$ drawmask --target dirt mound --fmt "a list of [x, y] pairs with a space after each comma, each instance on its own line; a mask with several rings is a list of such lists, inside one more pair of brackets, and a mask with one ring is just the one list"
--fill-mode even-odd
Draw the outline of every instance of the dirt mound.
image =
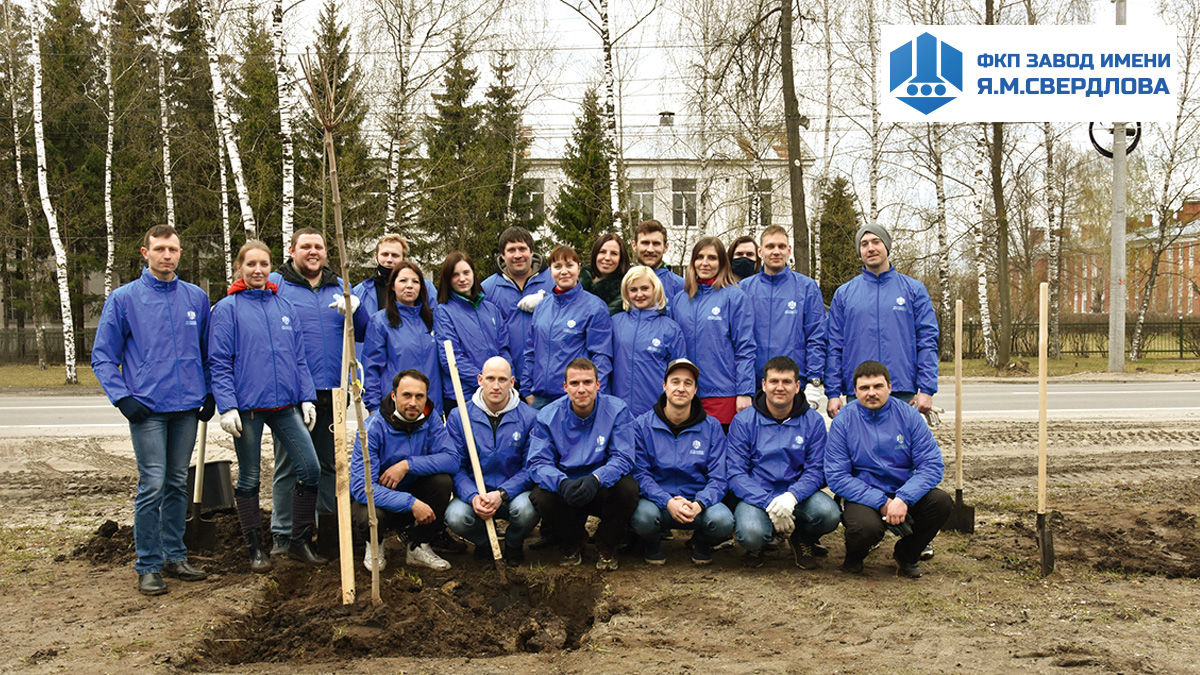
[[106, 519], [86, 541], [76, 546], [72, 553], [72, 558], [86, 560], [98, 565], [116, 566], [131, 563], [136, 557], [133, 539], [133, 527], [128, 525], [120, 526], [114, 521]]
[[[382, 607], [370, 605], [370, 578], [359, 568], [357, 582], [359, 600], [351, 605], [340, 605], [340, 578], [334, 564], [317, 570], [294, 568], [273, 572], [276, 583], [248, 615], [233, 618], [218, 627], [203, 641], [185, 667], [203, 671], [217, 665], [302, 660], [306, 663], [366, 657], [395, 656], [431, 657], [452, 654], [473, 657], [484, 657], [523, 652], [542, 652], [576, 649], [596, 619], [602, 585], [598, 572], [580, 569], [527, 571], [509, 570], [510, 591], [501, 587], [493, 569], [463, 565], [447, 572], [418, 571], [401, 567], [390, 568], [381, 576]], [[604, 621], [615, 611], [610, 607], [599, 612]], [[401, 558], [401, 551], [389, 551], [389, 558]]]

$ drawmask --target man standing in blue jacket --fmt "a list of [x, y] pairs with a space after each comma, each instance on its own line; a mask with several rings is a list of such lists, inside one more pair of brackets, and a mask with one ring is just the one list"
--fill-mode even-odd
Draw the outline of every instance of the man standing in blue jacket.
[[[386, 308], [386, 286], [392, 272], [396, 265], [406, 260], [409, 250], [408, 244], [403, 236], [396, 234], [385, 234], [378, 240], [375, 253], [377, 265], [373, 274], [352, 288], [352, 293], [365, 306], [367, 318], [375, 312]], [[427, 292], [427, 299], [431, 307], [436, 306], [437, 291], [426, 273], [425, 285]], [[362, 333], [356, 333], [356, 339], [361, 342]]]
[[821, 397], [825, 365], [825, 308], [819, 287], [814, 280], [787, 267], [792, 253], [791, 239], [786, 230], [778, 225], [771, 225], [761, 233], [759, 253], [763, 271], [740, 281], [739, 286], [752, 302], [756, 348], [756, 373], [760, 379], [765, 377], [764, 367], [768, 360], [777, 356], [786, 356], [796, 363], [805, 384], [804, 391], [809, 405], [816, 408]]
[[828, 349], [825, 392], [828, 397], [827, 412], [833, 418], [844, 404], [842, 396], [855, 392], [852, 375], [859, 364], [867, 360], [881, 361], [891, 373], [895, 397], [913, 406], [922, 414], [930, 412], [934, 395], [938, 387], [938, 344], [939, 328], [928, 291], [922, 283], [895, 270], [888, 260], [892, 238], [886, 229], [874, 222], [858, 229], [855, 238], [864, 267], [861, 274], [838, 288], [830, 305], [827, 329]]
[[707, 414], [696, 395], [700, 370], [690, 360], [679, 358], [668, 364], [663, 383], [663, 393], [653, 408], [635, 419], [635, 460], [633, 474], [639, 484], [642, 496], [632, 517], [632, 529], [643, 541], [643, 558], [648, 564], [659, 565], [666, 563], [660, 542], [663, 532], [672, 529], [696, 530], [691, 542], [693, 563], [704, 566], [712, 563], [712, 546], [729, 538], [734, 526], [733, 514], [721, 501], [726, 491], [726, 438], [719, 421]]
[[801, 395], [798, 365], [785, 355], [771, 358], [765, 365], [761, 391], [755, 398], [753, 405], [738, 414], [731, 425], [728, 440], [727, 474], [731, 491], [739, 501], [734, 511], [738, 542], [746, 551], [745, 566], [756, 567], [763, 565], [763, 548], [774, 535], [788, 536], [797, 566], [807, 570], [817, 568], [817, 557], [827, 555], [827, 551], [819, 542], [820, 537], [836, 529], [841, 516], [837, 503], [821, 489], [825, 486], [824, 463], [826, 436], [824, 420]]
[[586, 358], [576, 358], [566, 365], [564, 376], [564, 389], [567, 395], [545, 406], [539, 413], [533, 431], [527, 458], [527, 467], [535, 486], [530, 496], [538, 512], [562, 541], [562, 566], [579, 565], [588, 539], [585, 525], [588, 515], [598, 516], [601, 521], [596, 533], [597, 569], [611, 571], [617, 569], [616, 551], [638, 501], [639, 485], [630, 474], [634, 452], [632, 420], [625, 403], [614, 396], [599, 393], [600, 383], [596, 366]]
[[[345, 306], [342, 280], [326, 265], [328, 252], [323, 235], [313, 227], [294, 231], [288, 250], [289, 258], [269, 279], [278, 286], [277, 294], [290, 303], [300, 318], [301, 335], [308, 365], [316, 391], [316, 423], [309, 433], [320, 463], [321, 475], [318, 497], [318, 515], [332, 514], [336, 506], [332, 389], [340, 387]], [[297, 479], [296, 466], [277, 438], [274, 443], [275, 464], [272, 495], [273, 556], [286, 554], [292, 532], [291, 513], [292, 487]], [[337, 523], [331, 516], [319, 520], [318, 542], [323, 550], [331, 552], [330, 541], [336, 540], [336, 531], [329, 528]], [[351, 295], [352, 312], [356, 330], [364, 333], [368, 311], [357, 311], [360, 299]]]
[[533, 312], [538, 304], [554, 287], [554, 282], [547, 270], [541, 270], [541, 258], [534, 253], [534, 242], [531, 234], [524, 227], [510, 226], [501, 233], [498, 242], [497, 272], [482, 281], [481, 286], [487, 298], [499, 308], [508, 330], [508, 344], [514, 370], [513, 374], [520, 386], [525, 386], [526, 376], [523, 370], [523, 355]]
[[462, 457], [455, 479], [456, 498], [447, 506], [446, 521], [449, 528], [475, 545], [475, 558], [489, 560], [493, 557], [483, 521], [493, 518], [506, 520], [504, 559], [510, 565], [520, 565], [524, 560], [524, 540], [537, 523], [538, 515], [530, 499], [532, 484], [525, 463], [531, 430], [536, 421], [537, 411], [519, 399], [509, 363], [501, 356], [488, 358], [477, 377], [478, 388], [466, 406], [485, 485], [485, 493], [478, 492], [460, 414], [457, 410], [448, 415], [447, 430], [454, 448]]
[[943, 477], [944, 465], [942, 454], [921, 414], [891, 396], [891, 379], [887, 367], [876, 361], [864, 361], [854, 371], [856, 401], [846, 406], [831, 424], [825, 455], [825, 472], [830, 489], [845, 500], [843, 519], [846, 541], [846, 557], [842, 568], [849, 573], [862, 573], [864, 558], [889, 529], [899, 536], [893, 554], [900, 575], [912, 578], [921, 577], [920, 556], [947, 520], [952, 506], [950, 495], [936, 487]]
[[103, 307], [91, 356], [93, 370], [111, 403], [128, 419], [139, 475], [134, 517], [134, 534], [139, 593], [156, 596], [168, 591], [163, 575], [190, 582], [206, 578], [206, 572], [189, 564], [183, 539], [188, 499], [188, 467], [197, 432], [197, 419], [207, 421], [214, 415], [207, 355], [207, 338], [210, 309], [207, 296], [198, 286], [180, 280], [175, 272], [181, 255], [180, 238], [172, 226], [158, 225], [148, 230], [140, 250], [147, 263], [139, 279], [113, 290]]
[[682, 277], [670, 270], [664, 262], [665, 254], [668, 249], [667, 230], [658, 220], [650, 219], [642, 222], [635, 231], [634, 240], [634, 252], [639, 264], [649, 267], [658, 277], [662, 285], [668, 304], [684, 287], [684, 281]]
[[[418, 370], [410, 369], [396, 374], [393, 383], [393, 390], [367, 422], [367, 432], [374, 503], [382, 532], [394, 531], [406, 549], [406, 564], [438, 570], [450, 569], [451, 565], [431, 549], [430, 542], [445, 529], [443, 519], [453, 486], [452, 476], [458, 469], [459, 457], [452, 447], [449, 437], [428, 396], [429, 379]], [[357, 526], [364, 529], [367, 524], [366, 481], [361, 440], [356, 437], [351, 463], [352, 515]], [[373, 560], [369, 543], [363, 561], [368, 570], [383, 569], [386, 563], [380, 538], [380, 560]]]

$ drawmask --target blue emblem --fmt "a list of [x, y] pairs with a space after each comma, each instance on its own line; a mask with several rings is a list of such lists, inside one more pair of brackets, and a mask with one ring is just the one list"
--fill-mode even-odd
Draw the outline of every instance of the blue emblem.
[[890, 53], [890, 91], [894, 92], [903, 85], [903, 95], [897, 95], [898, 100], [927, 115], [955, 99], [957, 95], [949, 95], [947, 84], [962, 93], [962, 52], [926, 32]]

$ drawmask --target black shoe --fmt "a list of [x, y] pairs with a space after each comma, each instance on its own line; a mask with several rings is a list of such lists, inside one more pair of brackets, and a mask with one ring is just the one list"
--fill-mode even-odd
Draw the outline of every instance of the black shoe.
[[747, 568], [758, 568], [763, 566], [765, 562], [765, 558], [764, 551], [760, 549], [756, 551], [746, 551], [743, 557], [743, 566]]
[[796, 532], [788, 539], [794, 555], [795, 564], [802, 569], [811, 570], [817, 568], [818, 564], [816, 557], [811, 544], [805, 541]]
[[525, 559], [524, 543], [516, 544], [510, 544], [506, 543], [504, 554], [505, 563], [510, 566], [515, 567], [524, 563]]
[[841, 568], [844, 572], [852, 574], [862, 574], [864, 568], [863, 559], [859, 558], [859, 559], [846, 558], [841, 566]]
[[311, 534], [300, 538], [292, 538], [289, 543], [288, 554], [288, 558], [312, 566], [318, 566], [327, 564], [328, 560], [316, 552], [313, 548], [313, 544], [311, 540]]
[[273, 546], [270, 552], [270, 557], [275, 557], [284, 556], [288, 553], [288, 549], [290, 544], [290, 539], [288, 535], [280, 534], [273, 534]]
[[905, 563], [895, 558], [897, 565], [897, 575], [913, 579], [919, 578], [923, 575], [923, 571], [918, 560], [911, 563]]
[[451, 536], [449, 532], [443, 529], [429, 542], [434, 552], [441, 554], [460, 554], [467, 552], [467, 545]]
[[829, 549], [819, 543], [813, 543], [811, 546], [814, 555], [819, 558], [823, 558], [829, 556]]
[[931, 560], [934, 556], [934, 551], [931, 546], [926, 546], [921, 552], [919, 556], [919, 561], [926, 561]]
[[167, 586], [160, 573], [154, 573], [138, 574], [138, 582], [137, 589], [141, 594], [149, 596], [156, 596], [164, 594], [168, 592]]
[[166, 563], [163, 567], [162, 575], [167, 577], [179, 579], [186, 582], [203, 580], [208, 576], [205, 570], [197, 568], [189, 564], [187, 560]]

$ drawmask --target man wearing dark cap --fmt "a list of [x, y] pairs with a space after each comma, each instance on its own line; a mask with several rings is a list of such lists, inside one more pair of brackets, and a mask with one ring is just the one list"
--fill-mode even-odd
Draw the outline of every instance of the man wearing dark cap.
[[853, 373], [858, 365], [867, 360], [880, 360], [890, 371], [893, 397], [911, 405], [924, 414], [932, 409], [932, 397], [938, 387], [938, 326], [929, 293], [922, 283], [897, 271], [888, 261], [892, 240], [884, 226], [869, 222], [857, 231], [855, 238], [863, 264], [862, 273], [838, 288], [831, 303], [827, 321], [827, 355], [825, 392], [828, 397], [827, 412], [833, 418], [844, 405], [842, 396], [854, 392]]

